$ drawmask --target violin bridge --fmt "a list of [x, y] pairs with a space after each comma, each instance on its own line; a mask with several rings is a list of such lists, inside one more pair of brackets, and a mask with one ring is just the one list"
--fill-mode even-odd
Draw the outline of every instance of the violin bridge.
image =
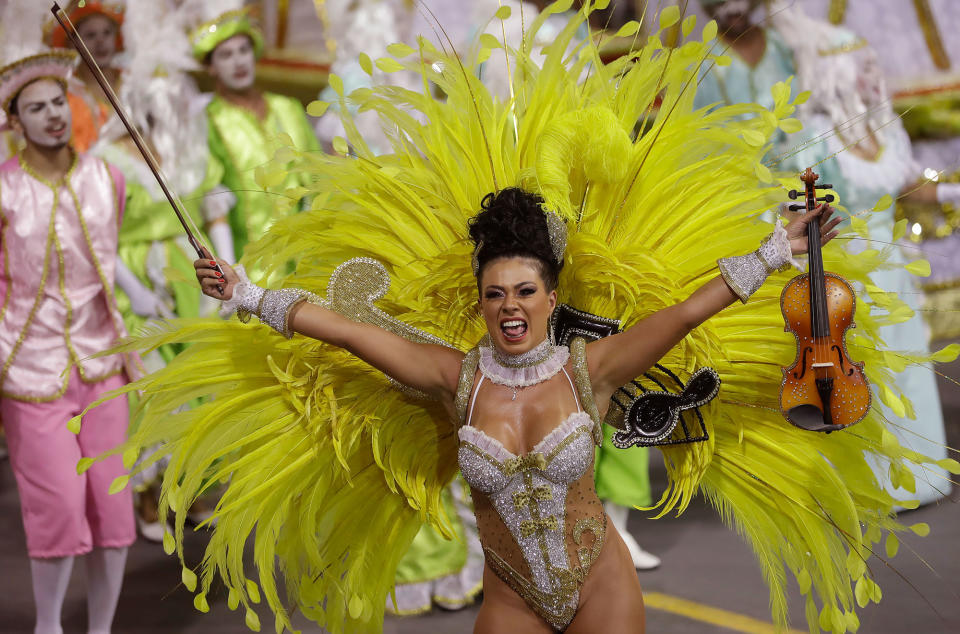
[[813, 368], [817, 368], [834, 367], [834, 363], [830, 362], [826, 362], [822, 363], [812, 363], [810, 367]]

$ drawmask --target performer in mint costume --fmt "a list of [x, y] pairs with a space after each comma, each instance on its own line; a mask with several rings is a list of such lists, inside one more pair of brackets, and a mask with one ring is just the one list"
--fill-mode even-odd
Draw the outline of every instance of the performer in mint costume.
[[[845, 29], [816, 21], [794, 10], [785, 10], [776, 19], [800, 29], [789, 41], [797, 53], [799, 85], [813, 93], [800, 112], [808, 136], [817, 140], [790, 157], [782, 167], [795, 170], [814, 164], [823, 181], [833, 185], [846, 212], [856, 219], [852, 224], [855, 233], [847, 249], [855, 253], [870, 249], [890, 253], [890, 262], [907, 263], [921, 254], [897, 245], [907, 227], [894, 227], [894, 199], [960, 204], [960, 192], [955, 185], [924, 182], [919, 164], [914, 160], [909, 138], [898, 116], [893, 112], [880, 66], [871, 47]], [[875, 389], [875, 399], [902, 445], [940, 461], [947, 458], [945, 431], [935, 373], [929, 364], [902, 364], [908, 356], [929, 353], [928, 335], [919, 309], [923, 302], [916, 278], [903, 268], [879, 267], [869, 273], [875, 288], [865, 288], [880, 310], [857, 312], [857, 324], [877, 323], [881, 337], [900, 362], [890, 364], [894, 379], [893, 392], [905, 395], [911, 403], [889, 405]], [[931, 502], [949, 493], [951, 486], [948, 473], [939, 465], [890, 469], [888, 464], [874, 463], [875, 476], [907, 508]], [[923, 262], [915, 270], [923, 274]]]
[[286, 96], [260, 91], [254, 86], [256, 60], [263, 54], [263, 37], [239, 2], [228, 0], [224, 2], [206, 2], [203, 7], [211, 19], [195, 29], [191, 37], [194, 57], [204, 64], [216, 83], [216, 93], [206, 107], [209, 149], [212, 162], [218, 162], [223, 172], [222, 185], [235, 193], [237, 199], [228, 216], [230, 236], [216, 226], [223, 221], [212, 221], [208, 230], [217, 253], [231, 261], [239, 258], [248, 242], [258, 239], [275, 220], [299, 210], [297, 199], [291, 200], [287, 191], [305, 184], [296, 175], [288, 175], [283, 181], [269, 183], [269, 192], [265, 191], [265, 184], [256, 180], [256, 169], [274, 160], [276, 150], [282, 146], [281, 135], [288, 135], [297, 149], [308, 151], [319, 151], [319, 145], [300, 102]]

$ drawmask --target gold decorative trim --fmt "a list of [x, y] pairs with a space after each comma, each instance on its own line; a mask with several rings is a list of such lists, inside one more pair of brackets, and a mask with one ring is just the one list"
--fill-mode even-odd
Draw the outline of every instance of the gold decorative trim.
[[833, 47], [825, 49], [819, 49], [818, 54], [824, 57], [849, 53], [868, 47], [868, 41], [858, 37], [852, 41]]
[[596, 445], [601, 446], [603, 437], [601, 425], [602, 421], [594, 397], [586, 357], [586, 341], [581, 337], [577, 337], [569, 342], [569, 347], [575, 384], [579, 393], [582, 408], [587, 412], [593, 422], [593, 438]]
[[830, 3], [828, 11], [828, 18], [831, 23], [835, 25], [841, 25], [845, 20], [847, 5], [847, 0], [830, 0]]
[[931, 57], [936, 67], [941, 70], [947, 70], [951, 68], [951, 61], [945, 48], [932, 10], [929, 4], [929, 0], [913, 0], [916, 15]]

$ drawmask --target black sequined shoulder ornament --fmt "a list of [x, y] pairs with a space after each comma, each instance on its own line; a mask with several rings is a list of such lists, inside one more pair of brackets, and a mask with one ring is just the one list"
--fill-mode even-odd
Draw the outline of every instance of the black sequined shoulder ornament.
[[[670, 369], [658, 363], [649, 372], [621, 387], [612, 396], [605, 422], [619, 430], [613, 437], [613, 444], [618, 447], [670, 445], [706, 441], [709, 437], [700, 408], [719, 394], [720, 378], [716, 371], [708, 367], [697, 369], [686, 384]], [[566, 304], [559, 304], [551, 317], [552, 332], [557, 345], [568, 345], [572, 339], [579, 337], [593, 341], [621, 332], [619, 321], [595, 315], [574, 308]]]

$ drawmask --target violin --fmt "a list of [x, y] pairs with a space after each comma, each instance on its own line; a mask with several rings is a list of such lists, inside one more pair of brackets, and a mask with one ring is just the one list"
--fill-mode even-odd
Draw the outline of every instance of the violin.
[[[784, 368], [780, 394], [780, 411], [790, 423], [805, 430], [830, 432], [843, 429], [860, 421], [866, 416], [871, 404], [871, 390], [863, 371], [863, 363], [849, 359], [845, 339], [846, 331], [855, 326], [856, 295], [848, 282], [839, 275], [823, 271], [820, 224], [816, 220], [807, 224], [809, 272], [796, 277], [787, 284], [781, 293], [781, 307], [785, 322], [785, 330], [796, 336], [797, 354], [791, 366]], [[817, 198], [815, 189], [831, 189], [832, 185], [816, 185], [819, 176], [808, 167], [800, 177], [806, 186], [804, 192], [790, 191], [790, 199], [805, 196], [805, 204], [790, 204], [790, 210], [806, 209], [811, 212], [819, 202], [832, 202], [833, 195]]]

